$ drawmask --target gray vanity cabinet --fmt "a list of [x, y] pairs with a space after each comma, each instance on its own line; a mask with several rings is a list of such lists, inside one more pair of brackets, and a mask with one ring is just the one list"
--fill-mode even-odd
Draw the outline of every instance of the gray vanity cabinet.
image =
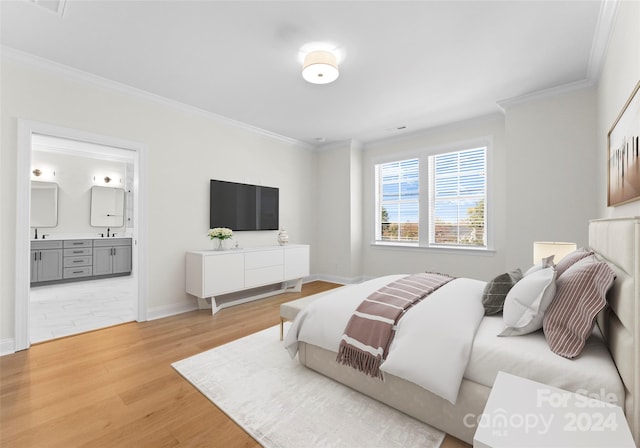
[[63, 254], [62, 241], [33, 241], [31, 244], [31, 260], [30, 283], [45, 282], [59, 280], [63, 278]]
[[94, 240], [93, 245], [93, 276], [103, 275], [126, 274], [131, 273], [132, 261], [132, 250], [130, 237], [123, 239], [116, 239]]
[[47, 285], [53, 283], [89, 280], [111, 276], [129, 275], [132, 270], [132, 238], [101, 238], [99, 239], [50, 240], [32, 240], [31, 245], [31, 261], [30, 282], [31, 286]]

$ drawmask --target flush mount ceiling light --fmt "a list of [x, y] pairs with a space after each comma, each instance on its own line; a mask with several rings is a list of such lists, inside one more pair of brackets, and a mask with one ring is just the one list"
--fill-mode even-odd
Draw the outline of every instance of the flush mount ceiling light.
[[321, 50], [309, 52], [304, 59], [302, 75], [305, 80], [314, 84], [327, 84], [336, 80], [339, 75], [336, 56], [332, 52]]

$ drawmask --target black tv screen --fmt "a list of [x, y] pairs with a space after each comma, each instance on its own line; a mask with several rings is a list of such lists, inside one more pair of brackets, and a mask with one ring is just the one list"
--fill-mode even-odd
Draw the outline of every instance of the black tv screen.
[[222, 181], [211, 179], [210, 184], [210, 228], [226, 227], [236, 231], [263, 230], [279, 230], [279, 192], [278, 188]]

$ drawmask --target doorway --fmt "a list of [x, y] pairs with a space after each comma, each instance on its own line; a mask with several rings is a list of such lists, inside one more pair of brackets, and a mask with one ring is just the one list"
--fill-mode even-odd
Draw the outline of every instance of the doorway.
[[[123, 277], [120, 283], [115, 280], [109, 282], [110, 287], [120, 290], [124, 288], [130, 290], [133, 303], [131, 317], [137, 321], [145, 321], [147, 311], [146, 282], [147, 277], [146, 266], [146, 222], [145, 195], [146, 147], [140, 143], [34, 122], [20, 120], [18, 124], [18, 168], [17, 177], [16, 276], [15, 351], [27, 349], [33, 341], [30, 329], [32, 318], [30, 308], [31, 300], [29, 251], [32, 237], [30, 225], [31, 196], [30, 191], [34, 144], [45, 142], [50, 155], [69, 156], [91, 159], [110, 160], [119, 160], [130, 165], [130, 218], [133, 224], [127, 229], [132, 239], [132, 274], [128, 284]], [[55, 285], [59, 290], [67, 288], [66, 293], [78, 289], [75, 284]], [[92, 281], [86, 281], [84, 286], [91, 287]], [[36, 341], [41, 340], [41, 335], [36, 337]], [[84, 327], [84, 331], [92, 328]], [[98, 289], [102, 286], [95, 284]]]

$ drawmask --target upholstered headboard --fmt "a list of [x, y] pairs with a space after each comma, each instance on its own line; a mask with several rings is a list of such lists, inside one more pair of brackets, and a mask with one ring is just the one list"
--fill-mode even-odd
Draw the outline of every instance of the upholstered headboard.
[[607, 297], [609, 305], [599, 315], [597, 320], [625, 386], [626, 395], [623, 407], [636, 444], [640, 447], [640, 217], [596, 220], [590, 222], [589, 231], [589, 246], [597, 255], [609, 263], [614, 270], [617, 277]]

